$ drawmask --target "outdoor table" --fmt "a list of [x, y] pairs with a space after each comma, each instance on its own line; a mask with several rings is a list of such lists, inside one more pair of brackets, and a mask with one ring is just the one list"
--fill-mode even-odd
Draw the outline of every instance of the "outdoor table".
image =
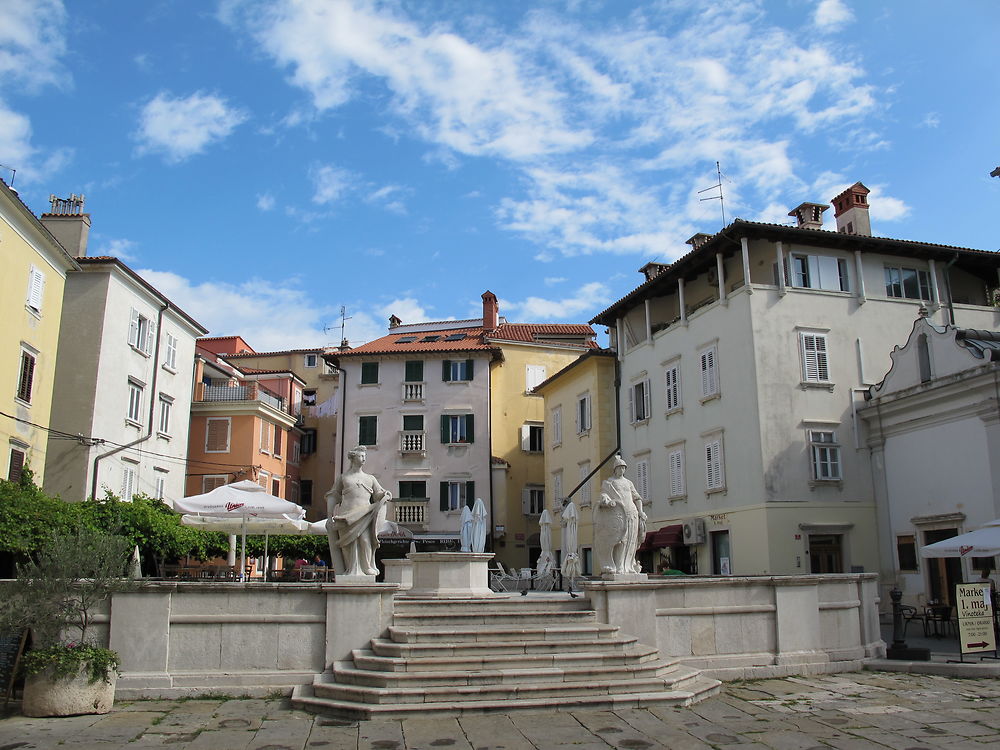
[[951, 614], [953, 608], [949, 605], [930, 605], [925, 608], [925, 628], [929, 625], [933, 630], [932, 636], [938, 638], [945, 637], [948, 633], [949, 626], [951, 626]]

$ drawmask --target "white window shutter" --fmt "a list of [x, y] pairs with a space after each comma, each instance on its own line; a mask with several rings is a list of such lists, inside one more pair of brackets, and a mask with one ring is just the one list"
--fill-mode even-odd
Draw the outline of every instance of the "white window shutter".
[[668, 459], [670, 478], [670, 495], [676, 497], [684, 494], [683, 457], [683, 451], [677, 450], [670, 453]]
[[553, 491], [555, 507], [559, 507], [563, 498], [562, 477], [562, 473], [558, 473], [553, 476]]
[[131, 310], [128, 338], [128, 343], [136, 348], [140, 348], [140, 342], [138, 341], [139, 325], [139, 312], [133, 307]]
[[636, 466], [637, 475], [638, 491], [644, 500], [649, 500], [648, 461], [643, 460], [638, 462]]
[[643, 411], [644, 419], [648, 419], [651, 414], [651, 403], [650, 382], [648, 378], [643, 381]]
[[38, 268], [32, 265], [29, 272], [29, 282], [27, 298], [27, 305], [37, 311], [41, 310], [45, 281], [45, 276]]
[[552, 413], [552, 442], [553, 446], [561, 444], [562, 435], [561, 420], [561, 408], [555, 408]]
[[530, 500], [531, 499], [530, 490], [526, 488], [522, 489], [522, 511], [524, 515], [530, 515]]
[[150, 320], [147, 325], [147, 331], [146, 340], [143, 344], [143, 351], [147, 353], [152, 353], [154, 344], [156, 329], [156, 325]]
[[582, 431], [582, 427], [580, 419], [580, 400], [578, 399], [574, 410], [575, 424], [575, 431], [578, 435]]
[[520, 429], [521, 439], [521, 449], [524, 451], [529, 451], [531, 446], [530, 445], [530, 425], [522, 425]]
[[634, 386], [630, 386], [628, 389], [628, 399], [629, 421], [631, 424], [636, 422], [635, 412], [634, 397]]

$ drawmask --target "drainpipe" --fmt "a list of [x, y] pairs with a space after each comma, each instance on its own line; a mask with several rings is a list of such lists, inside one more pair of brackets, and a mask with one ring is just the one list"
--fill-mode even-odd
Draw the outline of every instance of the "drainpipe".
[[492, 451], [492, 358], [487, 364], [487, 441], [488, 447], [487, 456], [489, 488], [489, 527], [487, 535], [487, 552], [494, 552], [494, 535], [495, 531], [494, 498]]
[[162, 305], [158, 313], [157, 322], [156, 340], [154, 349], [153, 368], [150, 391], [149, 422], [146, 434], [131, 442], [95, 457], [93, 463], [93, 472], [91, 492], [92, 499], [96, 499], [98, 483], [98, 473], [99, 465], [102, 460], [148, 440], [152, 436], [154, 428], [155, 410], [157, 402], [156, 398], [159, 369], [159, 362], [160, 344], [162, 333], [162, 321], [164, 312], [170, 307], [169, 303]]

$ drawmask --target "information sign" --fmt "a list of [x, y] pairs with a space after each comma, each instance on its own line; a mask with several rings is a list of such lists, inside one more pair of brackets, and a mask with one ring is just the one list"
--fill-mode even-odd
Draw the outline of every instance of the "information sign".
[[960, 647], [962, 653], [976, 653], [996, 650], [997, 646], [994, 628], [993, 611], [991, 596], [991, 587], [989, 583], [964, 583], [956, 585], [956, 599], [959, 628]]

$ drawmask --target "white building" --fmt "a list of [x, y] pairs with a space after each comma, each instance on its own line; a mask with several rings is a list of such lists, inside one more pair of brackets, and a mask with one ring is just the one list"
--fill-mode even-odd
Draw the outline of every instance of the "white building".
[[686, 532], [685, 541], [700, 573], [799, 573], [879, 569], [875, 503], [868, 452], [857, 432], [856, 413], [866, 391], [886, 371], [889, 350], [906, 335], [923, 304], [935, 322], [996, 329], [1000, 316], [993, 303], [1000, 261], [996, 253], [870, 236], [866, 187], [857, 183], [835, 199], [838, 232], [822, 230], [823, 204], [804, 203], [789, 214], [798, 218], [795, 227], [736, 220], [717, 234], [692, 237], [693, 250], [671, 264], [647, 264], [645, 282], [591, 321], [607, 325], [621, 361], [622, 454], [631, 466], [648, 465], [650, 492], [648, 531], [670, 538], [670, 526]]
[[77, 257], [82, 270], [68, 275], [64, 297], [55, 381], [52, 428], [83, 438], [71, 441], [54, 435], [49, 439], [44, 490], [68, 501], [80, 501], [109, 491], [129, 501], [135, 492], [168, 499], [184, 495], [195, 347], [195, 339], [208, 331], [115, 257]]
[[920, 559], [919, 547], [976, 529], [1000, 515], [1000, 333], [935, 325], [923, 318], [917, 320], [905, 344], [891, 353], [892, 366], [882, 382], [870, 389], [870, 400], [859, 413], [867, 429], [867, 443], [870, 448], [879, 518], [882, 585], [886, 588], [898, 585], [908, 603], [922, 606], [933, 600], [951, 603], [955, 583], [977, 579], [984, 565], [995, 569], [994, 560], [975, 558]]

